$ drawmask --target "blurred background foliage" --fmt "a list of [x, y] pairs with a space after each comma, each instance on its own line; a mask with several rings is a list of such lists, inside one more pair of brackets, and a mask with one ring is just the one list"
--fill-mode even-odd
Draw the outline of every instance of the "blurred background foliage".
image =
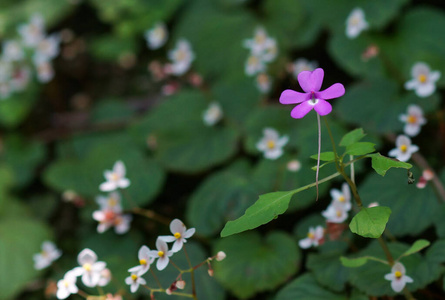
[[[76, 264], [76, 254], [85, 247], [92, 249], [109, 265], [118, 286], [105, 289], [128, 291], [124, 283], [128, 268], [136, 263], [137, 251], [142, 244], [153, 246], [157, 235], [169, 233], [167, 226], [135, 215], [129, 232], [121, 237], [110, 231], [100, 235], [91, 216], [104, 171], [121, 159], [127, 167], [127, 177], [132, 181], [127, 193], [138, 206], [151, 209], [169, 218], [179, 218], [198, 231], [188, 251], [197, 263], [220, 250], [227, 252], [227, 259], [215, 265], [215, 277], [210, 279], [204, 267], [198, 275], [198, 299], [368, 299], [366, 295], [395, 295], [383, 277], [388, 271], [381, 265], [368, 265], [358, 269], [347, 269], [340, 264], [339, 254], [349, 253], [347, 241], [354, 240], [360, 247], [360, 253], [380, 253], [376, 246], [347, 232], [345, 240], [329, 241], [317, 251], [303, 254], [296, 243], [307, 234], [307, 227], [325, 223], [319, 213], [327, 206], [329, 188], [340, 186], [341, 181], [320, 185], [320, 199], [315, 203], [315, 190], [309, 190], [296, 195], [287, 214], [257, 230], [222, 239], [218, 236], [225, 223], [239, 217], [263, 193], [288, 190], [313, 182], [315, 162], [308, 157], [317, 152], [317, 130], [314, 112], [301, 120], [290, 119], [290, 108], [278, 105], [278, 96], [285, 88], [298, 89], [296, 79], [286, 71], [289, 63], [301, 57], [316, 61], [325, 71], [325, 85], [340, 82], [346, 86], [346, 95], [334, 101], [330, 121], [336, 141], [352, 128], [362, 127], [383, 155], [393, 148], [393, 136], [401, 132], [404, 125], [397, 119], [409, 104], [418, 104], [424, 111], [429, 121], [415, 141], [429, 164], [445, 179], [445, 107], [442, 101], [445, 75], [437, 81], [438, 92], [423, 99], [402, 87], [411, 77], [411, 68], [418, 60], [445, 74], [445, 7], [442, 1], [376, 0], [314, 0], [308, 1], [286, 0], [109, 0], [2, 0], [0, 4], [0, 40], [17, 37], [17, 27], [38, 12], [44, 17], [48, 32], [60, 32], [62, 36], [61, 53], [54, 61], [55, 78], [45, 85], [33, 80], [25, 90], [0, 101], [1, 149], [0, 176], [0, 299], [44, 299], [52, 294], [51, 285]], [[407, 185], [405, 172], [392, 169], [384, 179], [369, 172], [368, 163], [357, 165], [359, 189], [366, 204], [377, 201], [393, 210], [387, 229], [399, 242], [391, 244], [391, 252], [402, 253], [413, 239], [422, 237], [434, 242], [425, 255], [410, 256], [405, 263], [415, 281], [408, 289], [419, 290], [419, 299], [442, 299], [433, 296], [442, 293], [444, 227], [444, 207], [431, 186], [421, 190]], [[257, 26], [263, 26], [278, 43], [278, 58], [267, 67], [273, 82], [270, 92], [262, 94], [251, 77], [245, 75], [244, 66], [248, 53], [242, 42], [252, 37]], [[180, 38], [188, 39], [195, 54], [191, 72], [202, 77], [204, 83], [196, 88], [185, 75], [170, 81], [157, 81], [146, 67], [153, 61], [166, 62], [166, 54]], [[256, 146], [266, 126], [290, 137], [284, 155], [273, 161], [263, 158]], [[32, 257], [47, 238], [55, 241], [64, 254], [52, 269], [34, 271]], [[362, 7], [370, 27], [353, 40], [345, 36], [345, 20], [355, 7]], [[169, 35], [167, 45], [158, 50], [150, 51], [144, 43], [143, 33], [161, 21], [167, 24]], [[212, 101], [220, 103], [225, 116], [217, 126], [206, 126], [201, 117]], [[160, 274], [162, 282], [169, 285], [176, 272], [173, 267]], [[287, 170], [288, 162], [296, 159], [302, 164], [298, 172]], [[167, 84], [181, 87], [172, 95], [164, 95]], [[370, 46], [378, 48], [378, 53], [368, 59], [364, 55]], [[328, 135], [323, 134], [322, 151], [330, 150]], [[334, 170], [330, 166], [321, 169], [321, 178]], [[416, 178], [420, 177], [423, 166], [412, 169]], [[179, 299], [174, 296], [160, 295], [156, 299]], [[382, 278], [371, 285], [368, 278]], [[178, 255], [177, 264], [184, 263], [184, 258]], [[132, 204], [124, 200], [124, 207], [130, 209]], [[126, 293], [124, 299], [138, 298]]]

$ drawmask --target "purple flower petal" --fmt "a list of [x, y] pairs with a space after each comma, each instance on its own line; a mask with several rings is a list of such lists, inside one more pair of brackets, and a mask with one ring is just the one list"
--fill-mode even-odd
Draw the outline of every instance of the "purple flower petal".
[[313, 105], [309, 104], [309, 101], [306, 101], [296, 106], [291, 112], [291, 117], [297, 119], [303, 118], [307, 113], [311, 111], [314, 107]]
[[288, 89], [284, 91], [283, 91], [278, 101], [282, 104], [294, 104], [303, 102], [310, 99], [310, 94], [308, 93], [301, 93]]
[[334, 84], [328, 88], [322, 91], [318, 92], [315, 93], [316, 98], [321, 99], [332, 99], [340, 97], [344, 95], [345, 93], [345, 89], [343, 85], [339, 83], [336, 83]]
[[319, 99], [317, 104], [315, 104], [314, 108], [317, 113], [322, 116], [329, 114], [332, 110], [332, 107], [330, 103], [322, 99]]
[[323, 81], [324, 73], [323, 69], [319, 68], [318, 68], [313, 71], [304, 71], [298, 74], [298, 81], [303, 90], [308, 93], [312, 92], [318, 92], [320, 89]]

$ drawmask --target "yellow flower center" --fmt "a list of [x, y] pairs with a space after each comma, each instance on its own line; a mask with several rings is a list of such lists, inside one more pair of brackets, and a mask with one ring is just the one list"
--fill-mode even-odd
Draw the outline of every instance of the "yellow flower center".
[[137, 280], [138, 276], [136, 274], [132, 274], [131, 277], [132, 280], [135, 281]]
[[357, 26], [360, 22], [360, 18], [356, 16], [352, 17], [350, 20], [350, 24], [353, 26]]
[[84, 265], [83, 263], [83, 268], [87, 271], [91, 271], [91, 267], [92, 267], [90, 263], [85, 263]]
[[164, 256], [164, 252], [162, 251], [158, 251], [158, 255], [159, 257], [163, 257]]
[[64, 280], [63, 283], [63, 285], [67, 288], [68, 288], [70, 284], [68, 280]]
[[109, 198], [108, 202], [109, 206], [113, 207], [117, 205], [118, 201], [114, 198], [113, 197]]
[[417, 122], [417, 117], [413, 115], [410, 115], [409, 117], [408, 115], [407, 122], [413, 124]]
[[400, 146], [400, 150], [403, 152], [406, 152], [408, 148], [407, 145], [404, 144]]
[[307, 234], [307, 235], [309, 239], [314, 239], [315, 237], [314, 233], [310, 232]]
[[341, 210], [337, 210], [336, 212], [336, 216], [339, 217], [343, 216], [342, 215], [342, 211]]
[[266, 35], [262, 33], [261, 34], [257, 34], [255, 37], [255, 42], [258, 44], [263, 44], [266, 40]]
[[250, 56], [248, 60], [248, 65], [257, 65], [259, 62], [258, 58], [255, 56]]
[[174, 237], [177, 239], [178, 239], [182, 236], [181, 235], [179, 232], [175, 232], [177, 233], [174, 233]]
[[182, 61], [186, 59], [187, 55], [186, 51], [185, 51], [181, 49], [182, 50], [177, 51], [176, 56], [176, 60], [178, 61]]
[[118, 174], [114, 173], [112, 173], [110, 177], [112, 179], [110, 180], [116, 181], [120, 179], [118, 178], [120, 178]]
[[140, 261], [139, 261], [141, 265], [146, 265], [147, 263], [146, 259], [140, 259]]
[[397, 279], [400, 279], [402, 277], [402, 273], [400, 271], [396, 271], [394, 274]]
[[267, 148], [271, 149], [275, 148], [275, 141], [271, 140], [268, 140], [267, 143]]
[[266, 74], [262, 73], [258, 75], [257, 80], [260, 85], [263, 85], [268, 84], [269, 80], [268, 76]]
[[344, 202], [345, 201], [345, 197], [342, 195], [337, 199], [341, 202]]
[[427, 80], [427, 76], [424, 74], [420, 74], [418, 77], [418, 81], [421, 83], [425, 83]]

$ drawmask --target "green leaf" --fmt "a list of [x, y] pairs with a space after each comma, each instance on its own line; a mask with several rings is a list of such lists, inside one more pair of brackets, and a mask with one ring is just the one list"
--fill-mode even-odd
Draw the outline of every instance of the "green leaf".
[[341, 255], [340, 260], [343, 265], [343, 266], [352, 268], [359, 267], [365, 264], [368, 260], [368, 258], [366, 257], [361, 257], [352, 259], [345, 257], [342, 256]]
[[349, 269], [348, 269], [342, 265], [338, 258], [339, 254], [338, 252], [330, 252], [332, 253], [309, 254], [307, 262], [306, 267], [313, 272], [317, 281], [323, 286], [327, 287], [332, 290], [338, 292], [343, 290], [348, 279]]
[[385, 176], [386, 172], [391, 168], [398, 168], [411, 169], [412, 165], [411, 164], [392, 159], [381, 155], [380, 153], [375, 153], [377, 154], [372, 154], [368, 156], [371, 157], [372, 161], [372, 167], [379, 175], [384, 176]]
[[[324, 152], [320, 153], [320, 161], [329, 161], [327, 162], [333, 161], [335, 160], [335, 156], [334, 152], [330, 151], [331, 152]], [[318, 154], [314, 154], [309, 157], [316, 160], [318, 159]]]
[[358, 128], [349, 132], [345, 135], [342, 138], [339, 145], [345, 147], [358, 142], [363, 138], [366, 136], [362, 128]]
[[399, 259], [404, 256], [408, 256], [413, 254], [414, 253], [418, 252], [427, 247], [430, 245], [430, 242], [426, 240], [421, 239], [414, 242], [414, 244], [404, 253], [403, 253]]
[[346, 151], [345, 154], [354, 155], [358, 156], [359, 155], [363, 155], [371, 153], [375, 151], [375, 147], [374, 149], [375, 144], [374, 143], [366, 142], [358, 142], [351, 144], [346, 147]]
[[280, 192], [276, 192], [260, 195], [259, 199], [252, 206], [248, 208], [243, 216], [233, 221], [229, 221], [225, 226], [221, 233], [221, 237], [225, 237], [258, 227], [269, 222], [285, 212], [293, 195], [299, 191], [293, 189], [292, 191]]
[[343, 294], [338, 294], [330, 291], [320, 286], [317, 282], [313, 274], [305, 274], [300, 276], [288, 284], [278, 292], [274, 299], [275, 300], [293, 300], [297, 299], [324, 300], [328, 299], [333, 300], [347, 300], [348, 298]]
[[251, 297], [258, 292], [271, 290], [286, 281], [289, 277], [297, 272], [301, 255], [295, 240], [287, 234], [282, 232], [273, 232], [266, 235], [264, 240], [259, 233], [254, 231], [218, 240], [213, 248], [215, 253], [218, 251], [224, 251], [227, 256], [223, 261], [214, 264], [215, 277], [224, 287], [234, 293], [237, 298], [245, 299]]
[[385, 229], [388, 220], [391, 213], [391, 209], [387, 207], [379, 206], [375, 207], [367, 208], [362, 208], [360, 212], [353, 217], [349, 226], [352, 232], [364, 237], [372, 238], [376, 238], [380, 237]]

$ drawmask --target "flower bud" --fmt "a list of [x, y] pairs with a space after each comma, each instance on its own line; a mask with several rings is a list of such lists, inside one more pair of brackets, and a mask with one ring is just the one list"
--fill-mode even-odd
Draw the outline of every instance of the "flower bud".
[[221, 251], [219, 251], [216, 256], [216, 259], [217, 261], [221, 261], [225, 259], [226, 257], [226, 256], [225, 252]]
[[186, 283], [184, 282], [186, 281], [180, 280], [176, 282], [176, 287], [179, 289], [184, 289]]

